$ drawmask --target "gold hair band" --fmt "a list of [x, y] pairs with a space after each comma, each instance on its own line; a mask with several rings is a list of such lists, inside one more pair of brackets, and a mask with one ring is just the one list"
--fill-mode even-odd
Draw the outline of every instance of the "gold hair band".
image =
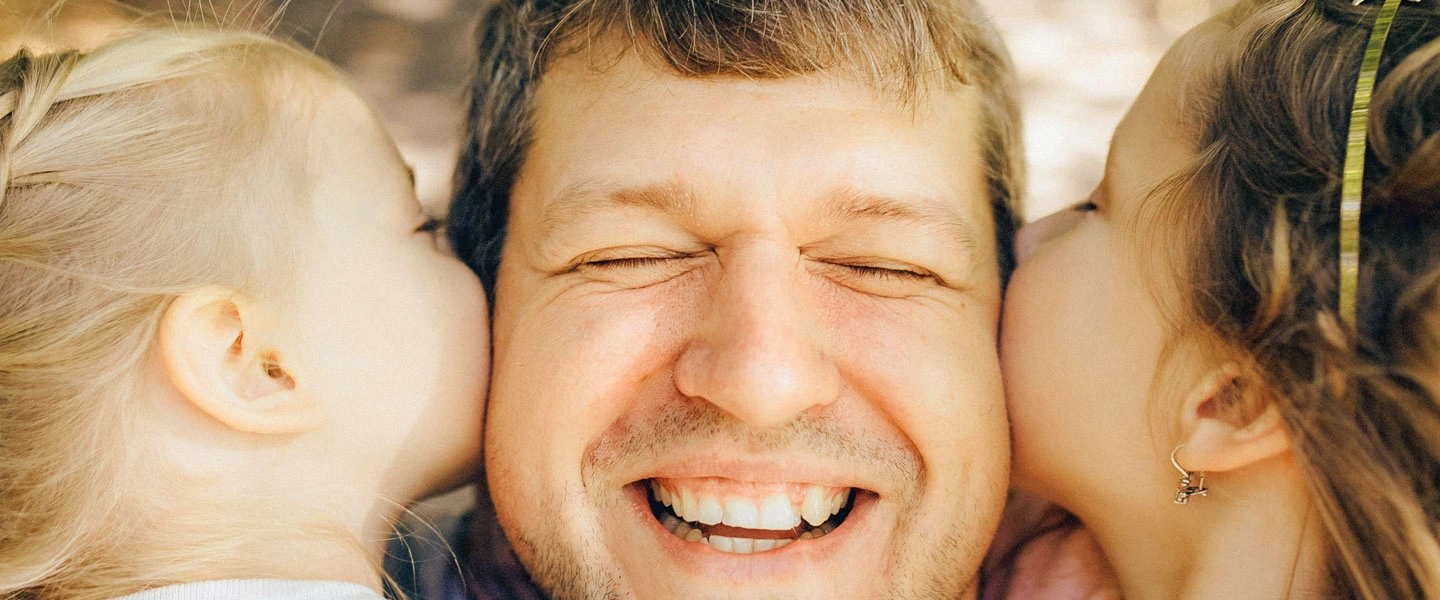
[[[1344, 166], [1342, 187], [1340, 233], [1339, 309], [1341, 321], [1353, 329], [1356, 325], [1356, 311], [1360, 241], [1360, 224], [1370, 104], [1378, 72], [1380, 60], [1401, 0], [1385, 0], [1373, 26], [1363, 58], [1351, 112]], [[1368, 0], [1353, 0], [1353, 4], [1357, 6]]]

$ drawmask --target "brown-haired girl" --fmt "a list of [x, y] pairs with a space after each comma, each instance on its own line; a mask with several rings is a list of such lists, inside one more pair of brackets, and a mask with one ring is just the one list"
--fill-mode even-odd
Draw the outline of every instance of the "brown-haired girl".
[[137, 598], [377, 598], [381, 588], [380, 562], [392, 523], [406, 503], [467, 480], [476, 466], [488, 360], [485, 296], [477, 280], [436, 238], [435, 225], [416, 201], [407, 168], [365, 104], [320, 59], [259, 35], [168, 29], [133, 35], [87, 53], [21, 54], [0, 64], [0, 527], [0, 598], [105, 598], [138, 593]]
[[[1019, 236], [1024, 258], [1008, 293], [1002, 344], [1014, 437], [1014, 485], [1070, 510], [1099, 544], [1126, 598], [1440, 598], [1440, 184], [1440, 13], [1434, 0], [1401, 2], [1378, 64], [1359, 191], [1358, 285], [1342, 292], [1342, 191], [1356, 83], [1381, 4], [1380, 0], [1244, 0], [1234, 10], [1195, 29], [1170, 51], [1115, 134], [1104, 179], [1089, 201], [1029, 227]], [[1012, 587], [1011, 597], [1036, 597]]]

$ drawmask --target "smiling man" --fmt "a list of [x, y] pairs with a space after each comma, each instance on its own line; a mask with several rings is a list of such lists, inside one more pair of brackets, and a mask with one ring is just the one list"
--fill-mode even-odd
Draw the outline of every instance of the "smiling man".
[[494, 294], [494, 363], [485, 443], [488, 490], [505, 537], [539, 589], [552, 598], [962, 598], [974, 596], [976, 570], [997, 524], [1008, 480], [1008, 441], [996, 351], [997, 321], [1019, 186], [1018, 129], [1004, 52], [971, 0], [839, 1], [507, 0], [492, 8], [481, 28], [480, 64], [451, 224], [453, 241]]

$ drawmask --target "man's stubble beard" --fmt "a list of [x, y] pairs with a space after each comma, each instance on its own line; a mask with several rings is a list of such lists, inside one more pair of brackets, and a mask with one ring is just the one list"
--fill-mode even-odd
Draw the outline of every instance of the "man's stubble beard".
[[[609, 571], [600, 565], [608, 561], [588, 548], [576, 549], [568, 546], [552, 531], [543, 536], [550, 539], [542, 544], [524, 535], [516, 536], [517, 550], [535, 582], [551, 600], [635, 600], [635, 595], [620, 592], [627, 587], [617, 575], [618, 565]], [[975, 538], [980, 538], [958, 527], [919, 556], [902, 551], [896, 562], [897, 572], [905, 572], [908, 562], [929, 563], [930, 568], [920, 571], [928, 576], [918, 578], [902, 577], [893, 582], [890, 590], [875, 593], [870, 598], [857, 600], [958, 600], [976, 589], [978, 566], [965, 566], [952, 559], [959, 556], [982, 556], [983, 552]], [[902, 539], [910, 539], [918, 519], [910, 517], [896, 529]], [[756, 596], [746, 595], [746, 600], [793, 600], [788, 595]]]
[[543, 536], [544, 540], [536, 540], [525, 534], [513, 536], [517, 553], [533, 580], [551, 600], [626, 600], [627, 596], [620, 592], [621, 586], [613, 575], [600, 566], [602, 559], [592, 553], [588, 554], [589, 558], [578, 558], [587, 555], [586, 549], [574, 549], [564, 543], [554, 531], [547, 531]]
[[[884, 441], [855, 433], [854, 429], [820, 416], [804, 415], [783, 427], [769, 432], [752, 432], [712, 405], [698, 401], [669, 402], [662, 412], [637, 419], [622, 419], [585, 452], [586, 483], [604, 479], [589, 474], [615, 472], [616, 468], [720, 436], [742, 441], [759, 452], [768, 449], [803, 448], [851, 461], [866, 461], [895, 474], [898, 481], [914, 481], [911, 498], [924, 497], [924, 469], [912, 446], [902, 440]], [[886, 572], [875, 575], [896, 577], [885, 590], [874, 592], [867, 600], [956, 600], [974, 588], [980, 558], [989, 535], [967, 529], [976, 515], [952, 520], [950, 531], [940, 534], [916, 535], [926, 525], [917, 514], [903, 514], [895, 530], [895, 539], [906, 545], [898, 551]], [[566, 529], [569, 524], [553, 519], [543, 530], [509, 532], [521, 561], [541, 590], [552, 600], [631, 600], [636, 598], [599, 536], [576, 536]], [[569, 513], [548, 496], [544, 514], [561, 515]], [[790, 600], [788, 595], [760, 596], [747, 593], [747, 600]], [[970, 507], [957, 505], [955, 509], [973, 513]]]

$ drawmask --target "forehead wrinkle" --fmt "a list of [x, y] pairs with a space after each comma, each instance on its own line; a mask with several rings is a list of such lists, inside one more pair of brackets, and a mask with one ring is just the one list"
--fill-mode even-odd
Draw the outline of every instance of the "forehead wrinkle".
[[[603, 191], [603, 185], [593, 181], [582, 181], [565, 187], [545, 203], [537, 230], [541, 247], [547, 247], [565, 231], [599, 213], [619, 208], [638, 208], [672, 216], [681, 221], [693, 223], [698, 213], [697, 199], [689, 188], [674, 181]], [[972, 224], [960, 214], [932, 200], [906, 201], [886, 196], [847, 189], [839, 193], [828, 196], [821, 205], [819, 214], [825, 222], [842, 223], [861, 221], [885, 221], [902, 223], [938, 233], [946, 240], [957, 244], [966, 252], [972, 254], [979, 248], [978, 237]]]
[[972, 224], [959, 213], [931, 200], [906, 201], [851, 189], [847, 189], [826, 199], [820, 213], [828, 222], [879, 221], [889, 221], [912, 225], [939, 233], [945, 239], [959, 244], [966, 253], [973, 255], [979, 247], [978, 237]]

